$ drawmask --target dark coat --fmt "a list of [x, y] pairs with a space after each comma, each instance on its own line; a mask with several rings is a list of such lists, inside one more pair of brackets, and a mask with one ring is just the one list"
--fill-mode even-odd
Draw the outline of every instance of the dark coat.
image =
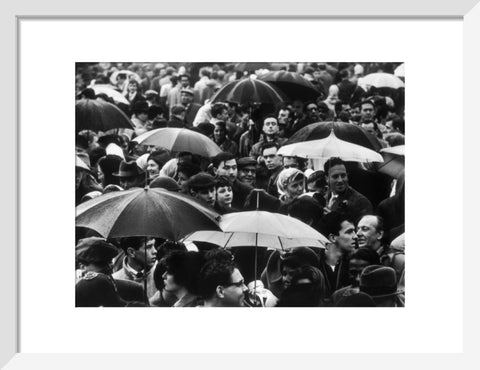
[[[373, 208], [371, 202], [364, 196], [353, 188], [349, 186], [345, 192], [337, 197], [334, 201], [331, 207], [331, 211], [336, 211], [343, 214], [347, 215], [352, 221], [356, 222], [360, 217], [364, 215], [373, 213]], [[327, 195], [327, 205], [331, 195], [330, 191]]]

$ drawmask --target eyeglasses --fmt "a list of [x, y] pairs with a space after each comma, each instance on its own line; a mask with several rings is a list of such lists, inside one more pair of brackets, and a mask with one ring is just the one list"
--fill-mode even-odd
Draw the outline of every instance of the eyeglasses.
[[310, 108], [307, 109], [310, 111], [318, 111], [318, 108], [314, 107]]
[[226, 287], [233, 286], [241, 288], [245, 285], [244, 282], [244, 280], [242, 280], [238, 282], [234, 282], [227, 285], [224, 286]]

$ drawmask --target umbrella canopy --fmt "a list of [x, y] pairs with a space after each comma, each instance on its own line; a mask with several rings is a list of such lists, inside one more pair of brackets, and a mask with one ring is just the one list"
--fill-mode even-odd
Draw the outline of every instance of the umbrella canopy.
[[212, 98], [212, 104], [220, 102], [232, 102], [240, 105], [244, 105], [256, 103], [272, 104], [274, 105], [289, 99], [277, 88], [265, 82], [258, 79], [247, 78], [235, 81], [229, 83], [219, 90]]
[[382, 147], [376, 137], [372, 135], [362, 128], [354, 124], [338, 121], [336, 122], [321, 122], [310, 124], [296, 132], [286, 143], [286, 145], [305, 141], [327, 138], [330, 135], [333, 128], [336, 137], [342, 140], [352, 143], [357, 144], [376, 151], [380, 150]]
[[234, 67], [235, 70], [240, 72], [247, 71], [255, 71], [261, 69], [269, 69], [271, 68], [271, 64], [266, 62], [244, 62], [240, 63], [236, 63]]
[[147, 187], [108, 193], [83, 203], [76, 207], [76, 226], [93, 229], [105, 238], [139, 236], [145, 236], [158, 237], [175, 241], [196, 230], [220, 230], [217, 220], [221, 217], [215, 212], [204, 206], [188, 196], [158, 188], [151, 189]]
[[316, 239], [302, 238], [286, 238], [273, 235], [258, 233], [260, 234], [243, 232], [230, 232], [208, 231], [201, 230], [193, 233], [183, 239], [184, 242], [207, 242], [226, 248], [251, 246], [266, 247], [281, 250], [302, 246], [324, 248], [325, 242]]
[[388, 148], [385, 148], [380, 151], [384, 159], [384, 163], [378, 165], [377, 170], [382, 173], [386, 174], [395, 178], [398, 178], [405, 169], [405, 145], [400, 145], [392, 147]]
[[91, 130], [96, 132], [101, 131], [105, 132], [111, 129], [124, 128], [133, 129], [133, 126], [130, 120], [123, 111], [119, 109], [116, 105], [101, 100], [81, 99], [76, 102], [75, 109], [75, 117], [76, 131]]
[[212, 157], [223, 151], [211, 139], [200, 133], [187, 129], [171, 127], [173, 128], [162, 128], [149, 131], [135, 138], [134, 141], [143, 145], [160, 146], [175, 152], [187, 151], [204, 157]]
[[[257, 244], [249, 244], [260, 246], [259, 241], [266, 246], [275, 246], [282, 248], [284, 239], [303, 239], [304, 243], [308, 238], [317, 241], [316, 246], [322, 247], [324, 244], [330, 242], [324, 236], [308, 225], [295, 218], [276, 213], [258, 211], [236, 212], [223, 215], [220, 220], [220, 227], [223, 232], [232, 233], [246, 233], [252, 235], [257, 240]], [[268, 241], [269, 236], [278, 238], [278, 242], [272, 245], [264, 243], [263, 240]]]
[[333, 157], [338, 157], [346, 161], [363, 162], [383, 162], [382, 156], [378, 153], [372, 150], [362, 146], [338, 139], [335, 135], [333, 128], [328, 138], [323, 139], [301, 142], [283, 146], [279, 150], [277, 154], [285, 156], [296, 156], [304, 158], [325, 159]]
[[398, 77], [405, 77], [405, 64], [403, 63], [397, 67], [394, 71], [394, 75]]
[[386, 88], [390, 88], [397, 89], [405, 86], [404, 82], [399, 78], [393, 74], [385, 73], [372, 73], [358, 80], [358, 84], [362, 87], [373, 86], [379, 88], [385, 87]]
[[259, 77], [260, 80], [271, 83], [276, 86], [292, 100], [298, 99], [303, 101], [314, 100], [319, 97], [321, 93], [318, 88], [300, 74], [295, 72], [279, 71], [267, 73]]
[[103, 84], [100, 84], [96, 85], [92, 85], [88, 87], [92, 89], [93, 89], [96, 95], [101, 94], [105, 94], [109, 97], [113, 99], [115, 103], [121, 103], [129, 105], [130, 103], [126, 98], [126, 97], [116, 90], [114, 88], [112, 85]]
[[117, 76], [121, 74], [127, 75], [125, 76], [128, 78], [132, 78], [136, 80], [137, 82], [141, 83], [141, 79], [137, 73], [127, 70], [122, 70], [113, 72], [110, 78], [110, 82], [114, 85], [118, 84], [117, 83]]

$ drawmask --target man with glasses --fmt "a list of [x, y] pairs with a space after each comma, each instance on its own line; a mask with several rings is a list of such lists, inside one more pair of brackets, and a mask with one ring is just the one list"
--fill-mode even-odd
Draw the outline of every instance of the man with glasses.
[[239, 181], [253, 187], [255, 186], [256, 178], [256, 169], [257, 161], [250, 157], [244, 157], [237, 160], [238, 170], [238, 174], [237, 176]]
[[247, 290], [242, 274], [232, 261], [224, 259], [211, 259], [205, 263], [200, 273], [199, 282], [200, 293], [204, 301], [204, 307], [245, 307], [245, 294]]

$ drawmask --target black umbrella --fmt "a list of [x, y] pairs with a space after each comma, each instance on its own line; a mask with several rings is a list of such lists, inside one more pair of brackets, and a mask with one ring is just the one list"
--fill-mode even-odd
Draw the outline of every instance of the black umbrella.
[[232, 102], [241, 105], [246, 105], [256, 103], [270, 104], [274, 105], [282, 102], [288, 100], [286, 96], [277, 88], [266, 82], [257, 79], [247, 78], [241, 80], [237, 80], [229, 83], [219, 90], [212, 98], [212, 104], [220, 102]]
[[75, 107], [75, 118], [76, 132], [84, 130], [91, 130], [96, 132], [100, 131], [104, 132], [113, 129], [120, 128], [135, 129], [127, 115], [115, 105], [99, 99], [81, 99], [76, 102]]
[[269, 69], [271, 68], [271, 64], [266, 62], [243, 62], [239, 63], [236, 63], [234, 67], [235, 70], [240, 72], [247, 71], [255, 71], [261, 69]]
[[262, 81], [268, 82], [276, 86], [284, 92], [292, 101], [296, 99], [303, 101], [315, 100], [323, 93], [316, 86], [306, 79], [300, 74], [295, 72], [278, 71], [266, 73], [258, 77]]
[[376, 151], [379, 151], [382, 147], [376, 137], [372, 135], [362, 128], [354, 124], [338, 121], [336, 122], [324, 122], [312, 123], [296, 132], [286, 143], [285, 145], [306, 141], [321, 139], [328, 137], [331, 133], [332, 127], [336, 137], [342, 140], [352, 143], [357, 144]]

